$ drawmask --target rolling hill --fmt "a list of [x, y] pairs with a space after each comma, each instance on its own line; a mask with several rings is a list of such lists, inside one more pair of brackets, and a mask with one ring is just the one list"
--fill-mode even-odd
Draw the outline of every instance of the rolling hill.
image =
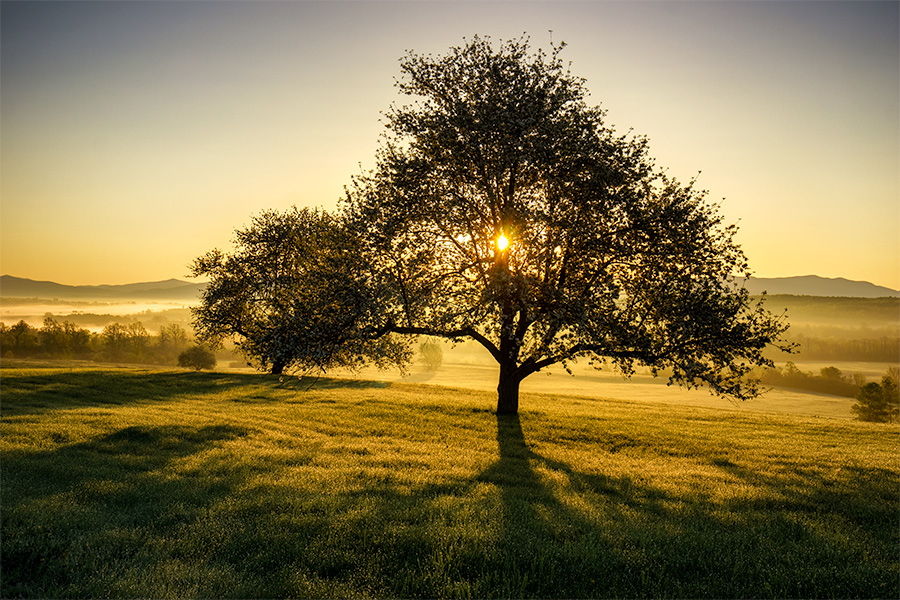
[[776, 278], [751, 278], [744, 283], [746, 287], [754, 296], [765, 292], [771, 295], [786, 295], [809, 296], [872, 298], [881, 297], [897, 297], [900, 292], [864, 281], [854, 281], [841, 278], [826, 278], [813, 275]]
[[138, 299], [171, 300], [196, 300], [201, 290], [206, 286], [202, 283], [192, 283], [174, 279], [156, 282], [148, 282], [120, 285], [74, 286], [3, 275], [0, 279], [0, 294], [4, 297], [50, 298], [61, 299], [82, 299], [86, 298], [108, 300]]
[[[167, 299], [190, 300], [197, 299], [201, 290], [205, 287], [205, 283], [192, 283], [176, 279], [154, 282], [145, 282], [121, 285], [74, 286], [4, 275], [0, 279], [0, 294], [4, 297], [48, 298], [64, 299], [82, 299], [86, 298], [107, 300], [122, 299]], [[751, 294], [758, 295], [765, 291], [771, 295], [874, 298], [900, 296], [900, 292], [864, 281], [853, 281], [842, 278], [825, 278], [813, 275], [776, 278], [751, 278], [744, 282]]]

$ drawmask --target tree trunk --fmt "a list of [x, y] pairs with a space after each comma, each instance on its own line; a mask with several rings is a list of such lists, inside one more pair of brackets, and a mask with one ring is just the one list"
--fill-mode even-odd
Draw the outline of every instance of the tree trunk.
[[285, 365], [285, 363], [278, 361], [272, 363], [272, 371], [271, 371], [273, 375], [282, 375]]
[[500, 366], [500, 375], [498, 387], [498, 394], [497, 415], [516, 415], [518, 410], [518, 395], [521, 379], [517, 377], [511, 372], [513, 368]]

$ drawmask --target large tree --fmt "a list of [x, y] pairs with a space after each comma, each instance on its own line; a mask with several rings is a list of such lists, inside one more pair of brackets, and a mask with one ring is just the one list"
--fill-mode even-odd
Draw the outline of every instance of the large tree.
[[562, 46], [532, 53], [526, 38], [498, 44], [477, 37], [441, 56], [409, 54], [401, 61], [400, 91], [412, 98], [409, 104], [395, 105], [386, 114], [386, 132], [374, 170], [356, 177], [348, 189], [342, 215], [358, 243], [382, 302], [365, 335], [402, 334], [474, 339], [487, 349], [499, 365], [497, 414], [517, 413], [519, 382], [549, 365], [584, 359], [599, 365], [610, 364], [630, 375], [638, 364], [669, 372], [670, 381], [690, 387], [706, 383], [717, 393], [738, 398], [753, 397], [758, 387], [748, 376], [753, 366], [768, 363], [762, 349], [778, 340], [786, 325], [755, 302], [734, 278], [749, 275], [745, 257], [733, 238], [737, 228], [726, 223], [693, 182], [680, 184], [654, 165], [644, 137], [617, 134], [604, 122], [604, 110], [587, 105], [585, 81], [572, 75], [559, 56]]

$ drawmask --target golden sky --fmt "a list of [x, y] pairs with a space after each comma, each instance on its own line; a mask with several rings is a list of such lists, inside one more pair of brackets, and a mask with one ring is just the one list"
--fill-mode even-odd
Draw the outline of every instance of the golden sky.
[[393, 86], [404, 51], [440, 53], [476, 34], [502, 40], [530, 33], [533, 45], [547, 47], [550, 38], [570, 44], [564, 54], [618, 129], [648, 135], [658, 164], [683, 181], [696, 176], [729, 221], [740, 223], [739, 239], [758, 277], [814, 274], [860, 280], [900, 289], [900, 3], [884, 2], [5, 2], [0, 7], [0, 270], [4, 274], [72, 284], [112, 284], [185, 277], [191, 259], [215, 247], [228, 247], [233, 231], [262, 210], [311, 205], [333, 208], [352, 175], [372, 166], [382, 126], [378, 117], [399, 97]]

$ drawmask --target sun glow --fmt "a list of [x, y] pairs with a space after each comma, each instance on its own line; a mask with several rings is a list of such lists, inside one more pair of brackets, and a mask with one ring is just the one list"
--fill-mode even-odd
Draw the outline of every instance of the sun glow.
[[497, 239], [497, 246], [500, 251], [504, 251], [509, 245], [509, 242], [505, 235], [501, 233], [501, 234]]

